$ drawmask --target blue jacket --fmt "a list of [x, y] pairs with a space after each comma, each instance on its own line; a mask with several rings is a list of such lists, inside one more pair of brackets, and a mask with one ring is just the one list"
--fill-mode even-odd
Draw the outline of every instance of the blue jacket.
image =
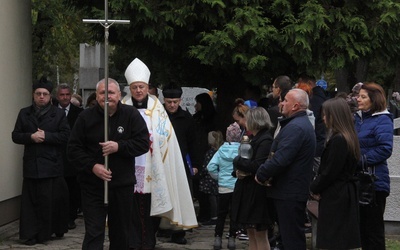
[[232, 176], [233, 168], [233, 160], [238, 154], [238, 150], [240, 143], [236, 142], [225, 142], [218, 150], [214, 155], [207, 167], [210, 174], [214, 179], [218, 180], [219, 187], [223, 187], [228, 188], [233, 190], [236, 182], [236, 178]]
[[261, 165], [256, 174], [258, 180], [264, 182], [272, 177], [272, 186], [267, 188], [267, 196], [276, 199], [295, 201], [307, 201], [309, 194], [309, 187], [312, 176], [312, 168], [316, 145], [316, 139], [314, 129], [305, 111], [301, 111], [293, 115], [280, 121], [281, 126], [281, 130], [274, 140], [271, 147], [270, 158]]
[[355, 115], [355, 127], [358, 134], [359, 141], [361, 150], [361, 154], [366, 156], [367, 165], [375, 167], [375, 173], [378, 178], [375, 182], [375, 189], [378, 191], [384, 191], [390, 194], [390, 183], [389, 172], [387, 164], [387, 159], [391, 156], [393, 147], [393, 122], [392, 115], [387, 111], [371, 114], [359, 111]]

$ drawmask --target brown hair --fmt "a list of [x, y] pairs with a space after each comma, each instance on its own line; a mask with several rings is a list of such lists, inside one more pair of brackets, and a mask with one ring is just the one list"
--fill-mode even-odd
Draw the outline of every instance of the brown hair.
[[368, 94], [369, 99], [370, 97], [371, 103], [371, 112], [373, 113], [383, 111], [387, 109], [387, 105], [386, 101], [385, 92], [381, 86], [380, 85], [373, 82], [367, 82], [369, 83], [364, 83], [361, 87], [361, 89], [364, 89]]
[[232, 115], [236, 114], [240, 117], [244, 118], [246, 113], [249, 109], [249, 107], [248, 106], [244, 104], [244, 100], [241, 98], [237, 98], [235, 101], [235, 108], [233, 110]]
[[344, 99], [339, 97], [340, 98], [335, 98], [329, 99], [323, 103], [322, 107], [322, 111], [326, 126], [329, 131], [329, 136], [327, 137], [327, 141], [332, 136], [336, 134], [341, 134], [344, 138], [346, 140], [348, 149], [357, 160], [361, 157], [359, 142], [357, 134], [355, 130], [353, 116], [351, 112], [350, 108], [347, 103]]

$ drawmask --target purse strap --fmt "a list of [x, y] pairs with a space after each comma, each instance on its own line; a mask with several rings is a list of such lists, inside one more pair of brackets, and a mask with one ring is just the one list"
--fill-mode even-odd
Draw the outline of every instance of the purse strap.
[[367, 157], [366, 155], [362, 155], [361, 159], [362, 171], [366, 173], [373, 174], [375, 174], [375, 166], [368, 166], [367, 161]]

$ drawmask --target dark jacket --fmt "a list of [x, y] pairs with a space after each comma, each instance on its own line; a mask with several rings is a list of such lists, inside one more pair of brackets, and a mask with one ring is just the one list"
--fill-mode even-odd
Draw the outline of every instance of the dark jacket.
[[[35, 115], [35, 110], [33, 105], [20, 110], [12, 135], [13, 142], [25, 145], [23, 160], [23, 174], [24, 178], [32, 178], [36, 179], [63, 176], [63, 166], [62, 155], [63, 145], [67, 143], [70, 132], [70, 129], [64, 111], [53, 106], [44, 114], [38, 118]], [[45, 132], [45, 140], [41, 143], [34, 143], [31, 138], [31, 135], [39, 129], [44, 130]]]
[[[70, 106], [67, 117], [68, 123], [71, 129], [72, 130], [77, 119], [79, 114], [83, 111], [83, 108], [78, 107], [72, 104], [70, 104]], [[64, 172], [64, 176], [68, 177], [71, 176], [76, 176], [77, 174], [76, 168], [69, 163], [71, 162], [68, 161], [66, 153], [67, 149], [67, 143], [66, 145], [65, 143], [63, 152]]]
[[255, 174], [260, 166], [268, 157], [273, 140], [269, 131], [265, 129], [258, 132], [252, 139], [250, 143], [253, 149], [253, 155], [251, 159], [244, 159], [239, 156], [236, 157], [234, 161], [234, 168], [250, 174], [252, 174], [242, 179], [237, 179], [232, 199], [232, 220], [240, 223], [249, 224], [260, 224], [267, 225], [271, 223], [271, 217], [268, 208], [268, 200], [266, 196], [267, 187], [258, 184], [254, 179]]
[[[146, 124], [137, 109], [133, 107], [119, 103], [117, 111], [109, 119], [109, 140], [114, 141], [118, 143], [118, 151], [108, 156], [108, 165], [112, 173], [112, 179], [109, 183], [109, 188], [124, 186], [132, 186], [136, 183], [135, 174], [135, 161], [134, 157], [144, 154], [149, 150], [149, 133]], [[78, 169], [78, 180], [82, 187], [103, 188], [103, 181], [92, 172], [92, 169], [95, 164], [104, 164], [104, 158], [102, 154], [102, 149], [98, 142], [104, 142], [104, 110], [97, 104], [94, 108], [86, 109], [80, 113], [73, 129], [68, 143], [67, 154], [69, 161]]]
[[328, 142], [322, 154], [320, 167], [317, 176], [311, 184], [310, 189], [314, 194], [321, 194], [321, 199], [319, 202], [319, 214], [317, 232], [317, 247], [323, 249], [355, 249], [361, 246], [360, 240], [358, 203], [356, 183], [354, 177], [357, 166], [358, 159], [355, 159], [349, 150], [345, 139], [339, 134], [332, 137]]
[[194, 132], [196, 136], [196, 148], [199, 152], [202, 157], [204, 158], [205, 154], [208, 150], [209, 149], [208, 140], [208, 133], [211, 131], [216, 131], [217, 129], [217, 124], [216, 120], [217, 114], [215, 113], [211, 114], [213, 115], [206, 116], [203, 111], [199, 111], [193, 115], [193, 117], [195, 121], [195, 126], [196, 128]]
[[374, 167], [376, 176], [379, 178], [375, 181], [375, 189], [378, 191], [384, 191], [390, 194], [390, 182], [389, 171], [387, 163], [387, 159], [391, 156], [393, 148], [393, 122], [392, 115], [387, 111], [371, 114], [359, 111], [355, 115], [355, 126], [358, 136], [362, 155], [365, 155], [367, 160], [367, 165]]
[[186, 155], [189, 154], [191, 161], [193, 167], [201, 168], [202, 156], [196, 146], [195, 122], [192, 116], [189, 112], [184, 110], [180, 106], [177, 111], [173, 115], [167, 112], [170, 120], [173, 126], [180, 148], [185, 165], [186, 173], [188, 177], [192, 177], [186, 160]]
[[326, 139], [326, 136], [325, 125], [322, 119], [321, 112], [322, 108], [322, 104], [328, 99], [325, 94], [324, 90], [319, 86], [317, 86], [312, 89], [312, 94], [310, 97], [310, 105], [309, 109], [314, 112], [315, 120], [315, 132], [317, 145], [316, 148], [316, 152], [315, 156], [320, 157], [324, 148], [324, 144]]
[[316, 145], [314, 129], [305, 111], [301, 111], [280, 121], [281, 129], [274, 141], [271, 147], [271, 158], [261, 165], [257, 172], [257, 177], [259, 181], [264, 182], [272, 177], [272, 186], [267, 189], [267, 194], [270, 198], [295, 201], [307, 201], [309, 194], [309, 185], [311, 181], [313, 160]]

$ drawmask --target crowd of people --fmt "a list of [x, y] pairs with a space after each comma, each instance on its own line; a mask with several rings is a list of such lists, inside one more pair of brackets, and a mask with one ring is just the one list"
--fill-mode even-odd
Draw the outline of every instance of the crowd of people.
[[[300, 75], [295, 85], [288, 76], [279, 76], [274, 80], [269, 98], [262, 98], [257, 86], [246, 88], [245, 96], [237, 98], [232, 105], [232, 123], [226, 128], [225, 138], [217, 123], [218, 113], [208, 92], [197, 95], [194, 115], [181, 108], [182, 88], [173, 83], [162, 89], [164, 104], [157, 97], [157, 88], [150, 84], [150, 70], [140, 59], [136, 58], [126, 67], [125, 76], [130, 92], [122, 99], [119, 83], [113, 79], [102, 79], [97, 83], [95, 92], [84, 103], [80, 95], [74, 95], [69, 84], [59, 84], [52, 99], [53, 84], [43, 77], [32, 87], [32, 104], [19, 112], [12, 135], [13, 142], [24, 145], [20, 227], [20, 238], [27, 246], [47, 241], [54, 235], [59, 238], [76, 227], [75, 220], [79, 212], [84, 212], [85, 234], [81, 249], [103, 249], [107, 224], [110, 249], [155, 249], [158, 237], [169, 237], [172, 243], [187, 245], [186, 232], [198, 226], [215, 225], [213, 249], [222, 249], [226, 219], [229, 215], [228, 249], [236, 249], [235, 240], [240, 233], [248, 237], [250, 250], [273, 249], [297, 250], [306, 248], [305, 232], [309, 226], [309, 217], [306, 210], [307, 202], [312, 199], [319, 202], [319, 213], [316, 245], [322, 249], [385, 249], [384, 211], [390, 190], [390, 182], [387, 161], [393, 150], [393, 116], [388, 112], [384, 89], [377, 83], [358, 83], [349, 95], [341, 93], [329, 99], [313, 77], [305, 74]], [[376, 177], [373, 204], [359, 204], [357, 172], [365, 165]], [[249, 137], [250, 154], [243, 155], [239, 146]], [[198, 202], [199, 208], [195, 211], [194, 202]]]

